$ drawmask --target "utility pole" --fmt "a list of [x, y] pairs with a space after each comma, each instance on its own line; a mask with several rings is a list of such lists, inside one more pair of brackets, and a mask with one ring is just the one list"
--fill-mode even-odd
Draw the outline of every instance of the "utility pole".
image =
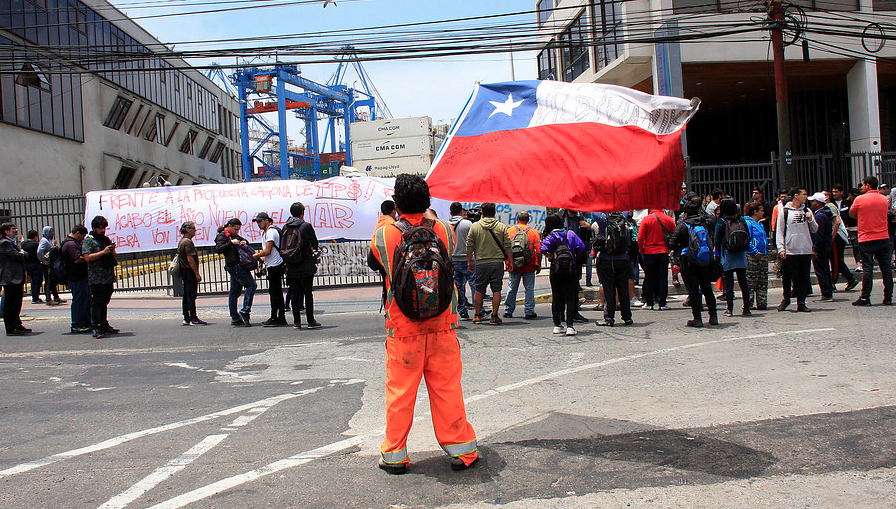
[[775, 80], [779, 162], [778, 174], [781, 187], [788, 190], [793, 184], [793, 176], [790, 123], [788, 94], [785, 71], [785, 62], [783, 32], [783, 15], [782, 0], [768, 0], [768, 10], [774, 59]]

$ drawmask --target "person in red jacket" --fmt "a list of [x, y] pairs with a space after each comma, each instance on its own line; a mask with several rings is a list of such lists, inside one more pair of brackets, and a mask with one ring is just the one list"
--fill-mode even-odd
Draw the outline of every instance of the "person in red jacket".
[[540, 272], [540, 251], [541, 237], [537, 230], [528, 225], [530, 217], [527, 212], [519, 212], [517, 216], [517, 224], [507, 230], [513, 248], [515, 244], [514, 240], [518, 232], [524, 232], [528, 240], [528, 247], [531, 252], [528, 261], [520, 268], [515, 268], [515, 254], [511, 253], [506, 262], [506, 268], [509, 274], [508, 291], [505, 301], [505, 307], [504, 318], [512, 318], [516, 305], [516, 298], [521, 280], [524, 286], [525, 300], [524, 305], [525, 319], [535, 319], [537, 316], [535, 312], [535, 275]]
[[644, 309], [653, 310], [656, 304], [658, 310], [667, 310], [668, 284], [669, 249], [666, 239], [675, 229], [675, 221], [661, 209], [652, 209], [649, 214], [642, 219], [638, 234], [638, 240], [639, 250], [643, 258], [643, 267], [645, 274], [642, 296], [645, 301]]
[[[462, 470], [474, 464], [478, 458], [475, 431], [467, 420], [461, 383], [462, 367], [459, 343], [457, 337], [457, 291], [452, 292], [452, 303], [441, 315], [421, 320], [409, 318], [402, 313], [392, 292], [392, 273], [396, 248], [402, 240], [402, 231], [394, 225], [386, 225], [376, 230], [371, 247], [373, 254], [386, 276], [387, 296], [385, 304], [386, 345], [386, 436], [381, 446], [380, 468], [391, 474], [404, 474], [410, 462], [407, 450], [407, 442], [414, 416], [414, 407], [421, 378], [425, 378], [435, 434], [440, 445], [451, 458], [451, 469]], [[454, 231], [448, 223], [427, 214], [430, 203], [429, 185], [418, 175], [401, 174], [396, 179], [393, 199], [400, 218], [415, 226], [420, 225], [426, 217], [435, 221], [433, 229], [451, 254], [455, 247]]]

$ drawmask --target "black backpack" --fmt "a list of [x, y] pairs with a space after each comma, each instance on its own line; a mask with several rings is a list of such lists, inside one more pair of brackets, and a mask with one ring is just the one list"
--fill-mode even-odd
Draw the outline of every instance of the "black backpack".
[[407, 220], [402, 218], [392, 224], [401, 231], [402, 239], [394, 250], [391, 280], [391, 291], [400, 311], [408, 318], [422, 320], [436, 317], [442, 314], [451, 304], [455, 287], [453, 276], [453, 265], [446, 246], [433, 229], [436, 221], [425, 218], [419, 226], [413, 226]]
[[48, 263], [49, 270], [57, 283], [64, 284], [67, 282], [68, 274], [68, 267], [64, 259], [61, 246], [71, 239], [70, 238], [63, 241], [62, 245], [52, 247], [44, 256]]
[[744, 252], [749, 249], [751, 237], [746, 224], [741, 218], [737, 220], [726, 220], [725, 229], [724, 248], [730, 252]]
[[290, 264], [297, 264], [303, 261], [303, 244], [300, 229], [300, 225], [285, 225], [280, 234], [280, 244], [279, 251], [281, 256], [285, 263]]
[[632, 229], [621, 214], [608, 214], [606, 221], [606, 239], [602, 253], [606, 255], [615, 255], [626, 254], [630, 251], [632, 243]]
[[555, 274], [572, 275], [575, 271], [575, 262], [573, 254], [566, 243], [567, 236], [565, 233], [560, 236], [558, 244], [554, 251], [553, 260], [551, 264], [551, 269]]

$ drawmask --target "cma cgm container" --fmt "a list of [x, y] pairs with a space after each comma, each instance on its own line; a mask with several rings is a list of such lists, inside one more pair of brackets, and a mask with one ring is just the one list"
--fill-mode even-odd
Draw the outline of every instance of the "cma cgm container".
[[430, 135], [406, 138], [391, 138], [384, 140], [356, 141], [352, 141], [352, 161], [364, 160], [363, 161], [369, 160], [415, 156], [431, 156], [433, 153], [432, 139]]
[[428, 171], [430, 167], [432, 159], [430, 156], [425, 155], [421, 156], [416, 156], [370, 160], [356, 160], [353, 166], [368, 176], [373, 177], [392, 177], [403, 173], [425, 175]]
[[350, 125], [350, 138], [352, 142], [379, 140], [391, 138], [401, 138], [427, 136], [431, 134], [432, 123], [429, 116], [379, 120], [363, 122], [355, 122]]

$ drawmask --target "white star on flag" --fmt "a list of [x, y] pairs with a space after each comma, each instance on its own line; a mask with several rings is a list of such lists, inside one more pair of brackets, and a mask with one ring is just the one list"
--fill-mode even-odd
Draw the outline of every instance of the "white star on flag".
[[507, 99], [504, 103], [500, 103], [495, 101], [488, 101], [496, 108], [489, 116], [489, 118], [494, 115], [498, 113], [503, 113], [509, 116], [512, 116], [513, 109], [521, 105], [524, 100], [521, 100], [514, 102], [511, 94], [509, 94]]

